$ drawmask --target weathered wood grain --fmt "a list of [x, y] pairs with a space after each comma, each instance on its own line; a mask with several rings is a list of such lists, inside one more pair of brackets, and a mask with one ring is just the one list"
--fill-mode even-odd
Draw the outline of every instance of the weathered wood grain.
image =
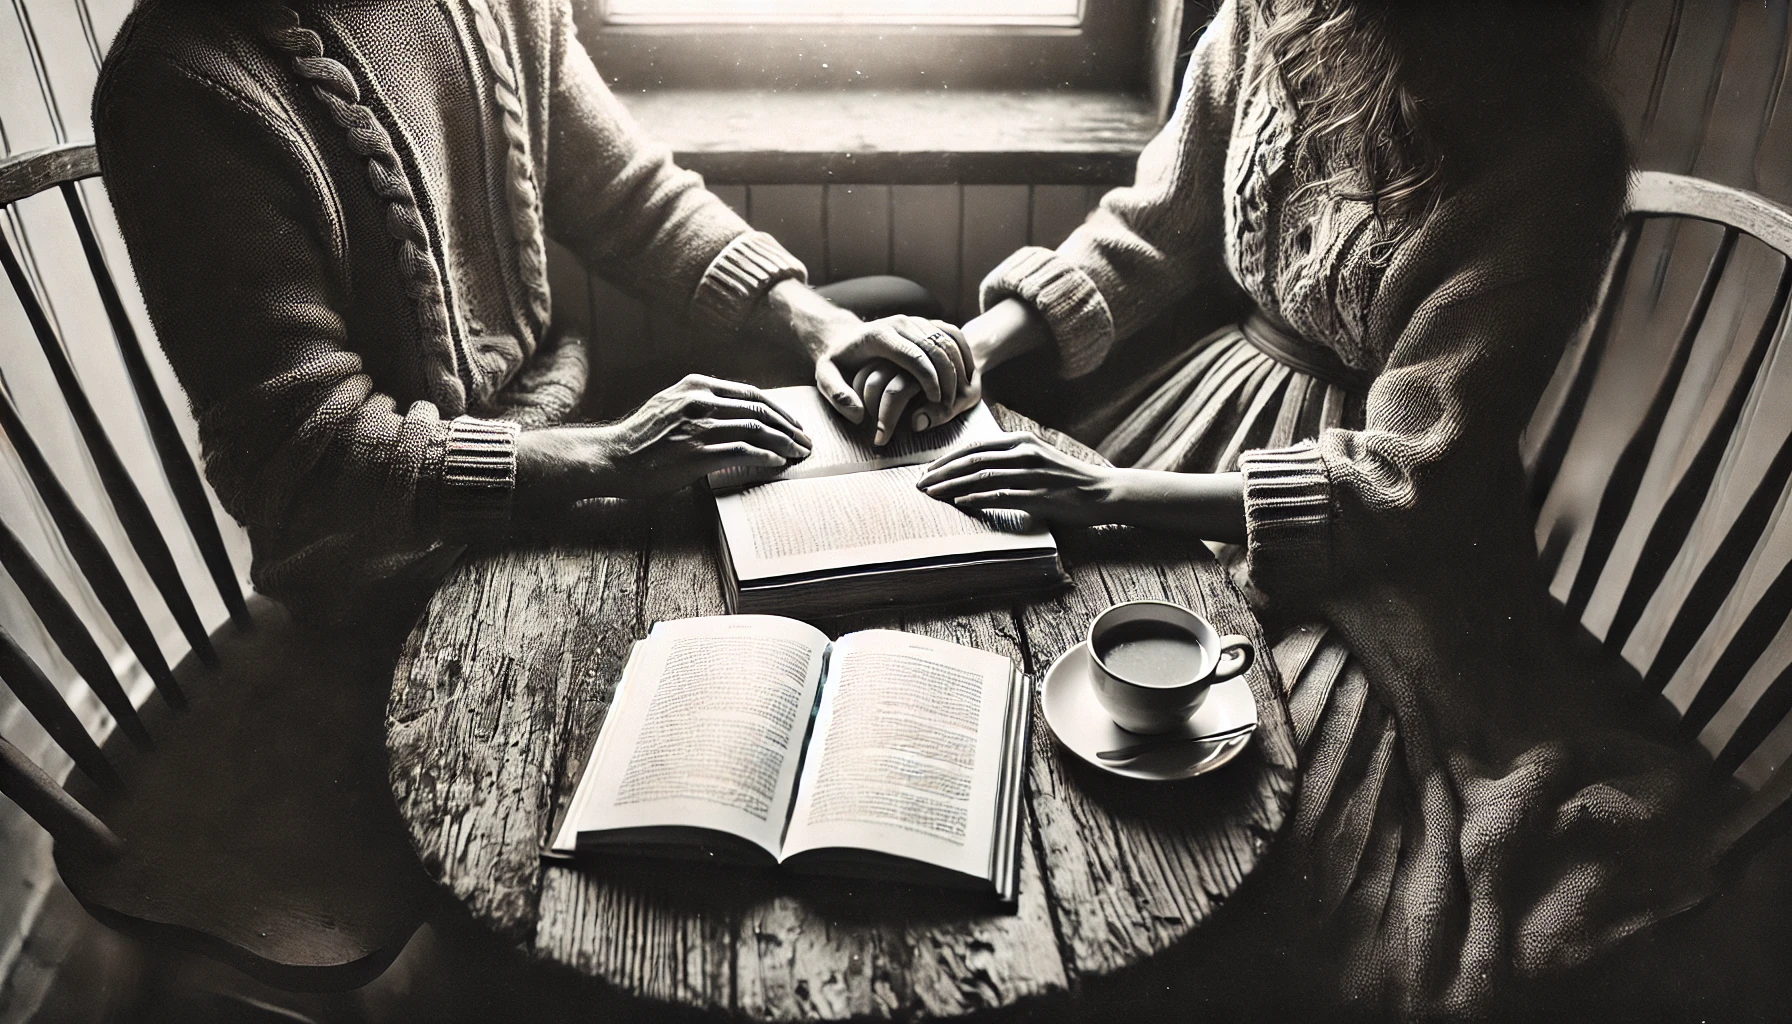
[[[1198, 782], [1146, 787], [1069, 766], [1036, 715], [1019, 906], [1011, 912], [937, 889], [610, 857], [576, 869], [539, 862], [538, 853], [570, 797], [608, 705], [629, 644], [659, 620], [723, 612], [708, 498], [686, 493], [663, 502], [595, 509], [562, 536], [471, 556], [448, 581], [411, 637], [395, 681], [388, 722], [394, 791], [428, 867], [484, 922], [536, 956], [645, 1000], [766, 1020], [951, 1017], [1069, 992], [1082, 977], [1118, 971], [1183, 939], [1236, 888], [1280, 825], [1292, 794], [1294, 757], [1286, 716], [1266, 667], [1251, 673], [1263, 723], [1260, 742], [1231, 768]], [[1117, 530], [1064, 538], [1074, 588], [1030, 603], [972, 599], [956, 607], [860, 614], [816, 623], [831, 635], [872, 627], [900, 628], [1005, 654], [1036, 675], [1074, 641], [1095, 611], [1121, 596], [1168, 597], [1207, 610], [1225, 630], [1262, 635], [1222, 570], [1200, 544]]]

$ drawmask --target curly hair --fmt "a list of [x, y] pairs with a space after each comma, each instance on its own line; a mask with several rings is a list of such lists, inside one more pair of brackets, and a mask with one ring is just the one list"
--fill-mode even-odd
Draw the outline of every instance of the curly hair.
[[1599, 5], [1591, 0], [1524, 0], [1502, 3], [1485, 0], [1260, 0], [1268, 10], [1263, 73], [1280, 72], [1298, 112], [1294, 158], [1319, 184], [1330, 185], [1346, 197], [1370, 203], [1382, 220], [1408, 230], [1436, 205], [1448, 189], [1461, 149], [1452, 145], [1455, 100], [1471, 93], [1484, 104], [1489, 93], [1538, 92], [1547, 83], [1591, 79], [1593, 42], [1597, 34]]

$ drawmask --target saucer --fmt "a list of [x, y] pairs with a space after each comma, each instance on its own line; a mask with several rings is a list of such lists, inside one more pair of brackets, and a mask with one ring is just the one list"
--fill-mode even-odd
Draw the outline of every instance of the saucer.
[[[1119, 765], [1098, 759], [1097, 752], [1131, 745], [1149, 739], [1120, 729], [1099, 704], [1093, 685], [1093, 663], [1086, 640], [1071, 648], [1053, 664], [1040, 685], [1041, 706], [1048, 725], [1061, 744], [1083, 760], [1113, 774], [1140, 779], [1164, 781], [1189, 778], [1210, 772], [1230, 762], [1249, 744], [1251, 733], [1224, 743], [1190, 743], [1147, 754]], [[1245, 678], [1237, 678], [1214, 686], [1190, 720], [1179, 730], [1161, 736], [1167, 740], [1179, 735], [1198, 736], [1257, 722], [1255, 702]]]

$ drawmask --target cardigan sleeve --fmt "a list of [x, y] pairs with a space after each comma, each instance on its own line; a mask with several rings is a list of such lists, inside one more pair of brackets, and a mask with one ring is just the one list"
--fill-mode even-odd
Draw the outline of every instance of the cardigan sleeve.
[[[441, 527], [444, 463], [455, 450], [451, 428], [431, 402], [417, 401], [405, 409], [375, 387], [360, 355], [349, 348], [344, 313], [349, 301], [340, 218], [311, 172], [315, 162], [296, 130], [244, 95], [141, 47], [107, 67], [96, 92], [95, 129], [105, 180], [159, 341], [186, 392], [197, 420], [206, 473], [226, 511], [247, 528], [256, 542], [256, 585], [279, 598], [292, 591], [268, 559], [298, 549], [367, 552], [347, 571], [379, 575], [373, 559], [433, 545]], [[464, 502], [475, 517], [490, 514], [493, 480], [487, 473]], [[473, 445], [489, 453], [492, 439], [478, 436]]]
[[1622, 137], [1585, 138], [1557, 145], [1578, 155], [1551, 159], [1541, 139], [1515, 149], [1535, 162], [1469, 188], [1460, 199], [1447, 201], [1393, 259], [1371, 315], [1370, 328], [1391, 338], [1386, 361], [1366, 395], [1362, 430], [1330, 429], [1309, 443], [1244, 453], [1248, 551], [1253, 582], [1269, 595], [1320, 596], [1355, 579], [1468, 563], [1466, 546], [1483, 543], [1511, 512], [1518, 468], [1518, 440], [1569, 339], [1583, 324], [1607, 264], [1624, 203], [1626, 160]]
[[755, 231], [704, 186], [699, 174], [677, 167], [666, 147], [650, 142], [598, 73], [575, 31], [569, 4], [556, 0], [548, 122], [552, 128], [545, 207], [548, 230], [602, 277], [657, 306], [725, 330], [740, 326], [760, 294], [781, 279], [807, 280], [806, 267], [768, 234]]
[[1210, 288], [1236, 295], [1224, 261], [1222, 192], [1227, 145], [1232, 133], [1245, 47], [1247, 14], [1239, 10], [1239, 0], [1225, 0], [1193, 51], [1174, 115], [1139, 156], [1134, 184], [1108, 192], [1088, 219], [1055, 251], [1030, 246], [1013, 254], [986, 277], [980, 293], [983, 309], [1014, 296], [1040, 310], [1058, 344], [1060, 373], [1069, 378], [1088, 373], [1100, 365], [1117, 339], [1126, 337], [1194, 291]]

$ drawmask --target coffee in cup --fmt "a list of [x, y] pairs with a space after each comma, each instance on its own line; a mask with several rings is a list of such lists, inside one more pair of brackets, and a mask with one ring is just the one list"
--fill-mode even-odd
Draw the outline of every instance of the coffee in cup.
[[1235, 635], [1221, 636], [1203, 616], [1179, 605], [1160, 601], [1131, 601], [1111, 606], [1090, 623], [1088, 638], [1096, 695], [1103, 708], [1123, 730], [1145, 735], [1164, 734], [1182, 726], [1199, 708], [1213, 684], [1237, 677], [1251, 666], [1255, 650], [1247, 638]]

